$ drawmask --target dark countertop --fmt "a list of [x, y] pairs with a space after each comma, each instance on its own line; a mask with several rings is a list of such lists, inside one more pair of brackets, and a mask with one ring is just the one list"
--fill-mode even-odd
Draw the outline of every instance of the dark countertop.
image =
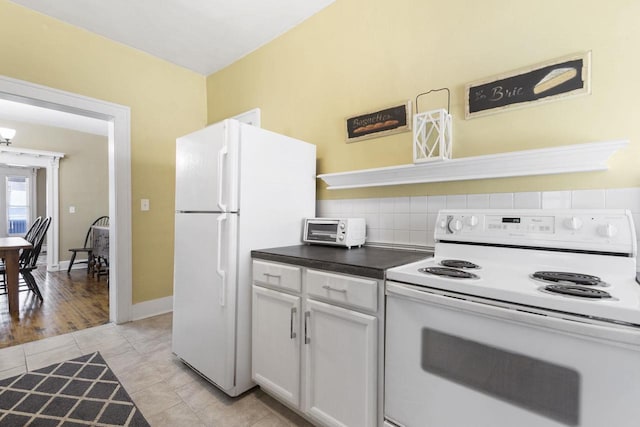
[[432, 257], [432, 252], [385, 248], [369, 247], [353, 248], [349, 249], [338, 247], [315, 245], [297, 245], [293, 246], [254, 250], [250, 253], [253, 258], [285, 263], [340, 273], [380, 279], [385, 279], [385, 270], [397, 266]]

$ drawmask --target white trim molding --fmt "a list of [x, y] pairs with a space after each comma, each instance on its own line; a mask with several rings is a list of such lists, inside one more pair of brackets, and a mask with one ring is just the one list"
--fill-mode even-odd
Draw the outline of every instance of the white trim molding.
[[138, 320], [174, 311], [173, 310], [173, 297], [171, 296], [161, 298], [134, 304], [132, 307], [132, 320]]
[[247, 111], [232, 117], [231, 118], [250, 125], [257, 127], [261, 127], [261, 112], [260, 108], [254, 108], [254, 109]]
[[51, 223], [48, 241], [47, 260], [47, 270], [52, 271], [57, 271], [59, 267], [59, 160], [64, 157], [64, 153], [29, 149], [13, 147], [4, 147], [0, 146], [0, 163], [27, 167], [46, 168], [46, 216], [51, 217]]
[[52, 159], [58, 159], [63, 158], [65, 154], [60, 152], [37, 150], [0, 145], [0, 158], [3, 163], [7, 163], [32, 166], [42, 167], [46, 167]]
[[116, 104], [0, 75], [0, 98], [47, 108], [105, 120], [108, 125], [110, 244], [110, 271], [109, 304], [110, 320], [116, 323], [128, 322], [131, 318], [132, 296], [132, 279], [131, 204], [131, 172], [130, 107]]
[[318, 175], [328, 185], [327, 189], [344, 189], [438, 182], [554, 174], [591, 171], [608, 170], [607, 160], [618, 150], [628, 145], [628, 140], [613, 141], [568, 145], [550, 148], [527, 150], [423, 163]]

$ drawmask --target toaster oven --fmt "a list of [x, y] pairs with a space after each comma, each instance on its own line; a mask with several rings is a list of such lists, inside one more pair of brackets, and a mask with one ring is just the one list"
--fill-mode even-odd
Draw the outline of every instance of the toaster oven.
[[303, 240], [305, 243], [335, 245], [350, 248], [354, 246], [361, 246], [365, 243], [366, 233], [366, 226], [364, 218], [306, 218], [304, 224]]

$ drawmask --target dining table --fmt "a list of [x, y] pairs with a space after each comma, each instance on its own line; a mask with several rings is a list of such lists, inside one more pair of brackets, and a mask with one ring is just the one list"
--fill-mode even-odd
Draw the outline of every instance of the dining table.
[[33, 247], [31, 243], [22, 237], [0, 237], [0, 258], [4, 260], [6, 273], [6, 278], [5, 276], [8, 298], [9, 312], [11, 316], [17, 317], [19, 313], [19, 292], [18, 288], [19, 284], [19, 258], [21, 250]]

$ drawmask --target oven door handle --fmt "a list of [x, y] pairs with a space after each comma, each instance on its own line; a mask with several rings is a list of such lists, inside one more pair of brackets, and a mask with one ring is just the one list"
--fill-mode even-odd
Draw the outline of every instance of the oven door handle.
[[420, 289], [420, 290], [410, 287], [410, 285], [405, 285], [391, 281], [386, 281], [386, 292], [387, 296], [393, 296], [402, 297], [413, 300], [419, 302], [425, 302], [429, 303], [434, 302], [434, 297], [438, 297], [442, 298], [442, 296], [431, 292], [425, 288]]
[[388, 298], [399, 298], [413, 301], [423, 304], [466, 311], [479, 315], [488, 316], [505, 321], [557, 330], [623, 344], [638, 346], [638, 333], [636, 328], [622, 325], [608, 324], [594, 321], [590, 323], [586, 318], [575, 317], [576, 322], [568, 322], [566, 314], [557, 314], [543, 309], [539, 310], [541, 314], [536, 314], [535, 308], [527, 307], [526, 311], [522, 310], [523, 306], [506, 302], [498, 302], [477, 297], [457, 295], [453, 292], [449, 297], [446, 291], [431, 290], [391, 281], [386, 281], [386, 294]]
[[476, 298], [455, 293], [422, 287], [415, 287], [409, 284], [398, 283], [391, 281], [386, 281], [386, 295], [390, 298], [401, 298], [424, 304], [441, 306], [502, 318], [512, 318], [516, 317], [520, 314], [530, 316], [535, 319], [542, 317], [535, 314], [516, 311], [507, 303], [503, 306], [490, 302], [479, 297]]

